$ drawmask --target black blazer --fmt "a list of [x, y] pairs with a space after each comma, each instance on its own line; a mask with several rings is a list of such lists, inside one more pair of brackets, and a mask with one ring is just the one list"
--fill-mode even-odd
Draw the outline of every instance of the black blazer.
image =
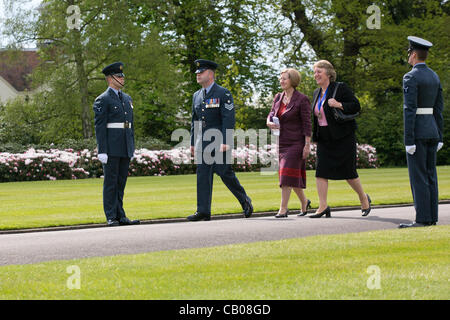
[[[326, 98], [322, 105], [331, 135], [333, 140], [339, 139], [355, 131], [357, 127], [356, 121], [354, 120], [340, 123], [335, 120], [332, 113], [332, 108], [328, 104], [328, 99], [331, 99], [337, 82], [331, 82], [329, 86]], [[350, 88], [344, 83], [340, 83], [336, 93], [335, 98], [338, 102], [342, 103], [344, 113], [348, 114], [352, 114], [360, 111], [360, 104]], [[313, 141], [317, 142], [318, 136], [318, 120], [314, 113], [314, 111], [319, 95], [321, 92], [322, 88], [318, 88], [314, 91], [313, 96], [312, 111], [314, 120], [313, 121]]]

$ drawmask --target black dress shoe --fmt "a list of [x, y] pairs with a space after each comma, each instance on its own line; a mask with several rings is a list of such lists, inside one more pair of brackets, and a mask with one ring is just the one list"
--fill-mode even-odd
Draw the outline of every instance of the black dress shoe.
[[107, 220], [107, 225], [110, 226], [118, 226], [120, 225], [118, 220]]
[[307, 201], [307, 203], [305, 212], [304, 213], [301, 209], [300, 212], [297, 216], [305, 216], [307, 213], [309, 211], [307, 210], [311, 208], [311, 202], [308, 198]]
[[420, 227], [424, 227], [434, 225], [431, 221], [431, 223], [423, 223], [413, 222], [415, 223], [407, 224], [401, 224], [397, 227], [400, 228], [409, 228]]
[[277, 213], [279, 214], [275, 215], [275, 218], [287, 218], [289, 213], [289, 212], [288, 208], [284, 214]]
[[331, 208], [328, 206], [325, 210], [321, 212], [314, 215], [310, 216], [310, 218], [320, 218], [324, 215], [327, 217], [325, 218], [330, 218], [331, 216]]
[[244, 217], [246, 218], [250, 218], [253, 212], [253, 208], [252, 204], [251, 199], [247, 196], [245, 201], [243, 205], [242, 205], [244, 212]]
[[188, 220], [191, 221], [200, 221], [202, 220], [207, 221], [211, 220], [211, 215], [209, 214], [196, 212], [196, 213], [187, 217]]
[[121, 218], [119, 221], [119, 224], [122, 225], [136, 225], [140, 224], [140, 220], [131, 220], [126, 217], [125, 218]]
[[366, 194], [369, 204], [369, 208], [365, 209], [362, 209], [362, 214], [363, 212], [362, 216], [366, 216], [369, 215], [369, 214], [371, 210], [371, 199], [369, 195], [367, 194]]

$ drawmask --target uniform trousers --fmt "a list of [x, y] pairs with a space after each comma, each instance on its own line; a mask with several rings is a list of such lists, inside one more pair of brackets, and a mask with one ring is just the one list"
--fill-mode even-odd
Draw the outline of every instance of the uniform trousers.
[[223, 182], [243, 206], [243, 204], [247, 198], [246, 193], [236, 176], [231, 166], [230, 162], [225, 162], [226, 154], [224, 152], [224, 160], [222, 164], [216, 163], [208, 164], [204, 162], [197, 164], [197, 212], [206, 214], [210, 214], [211, 212], [212, 193], [214, 173], [220, 176]]
[[120, 220], [121, 218], [125, 218], [125, 212], [123, 208], [123, 203], [124, 191], [127, 181], [130, 158], [126, 157], [118, 157], [108, 156], [108, 160], [106, 164], [103, 164], [104, 177], [103, 192], [103, 202], [104, 210], [107, 220]]
[[436, 139], [417, 139], [415, 142], [416, 146], [416, 150], [413, 155], [407, 154], [407, 160], [410, 182], [416, 213], [416, 222], [421, 223], [433, 223], [438, 221], [438, 184], [436, 168], [436, 161], [437, 145], [438, 143]]

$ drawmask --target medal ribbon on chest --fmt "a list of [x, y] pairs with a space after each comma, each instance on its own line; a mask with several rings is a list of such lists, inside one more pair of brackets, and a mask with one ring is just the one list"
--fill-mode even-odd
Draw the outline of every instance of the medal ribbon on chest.
[[207, 99], [205, 105], [206, 103], [206, 108], [219, 108], [220, 104], [220, 99], [218, 98], [213, 98], [211, 99]]

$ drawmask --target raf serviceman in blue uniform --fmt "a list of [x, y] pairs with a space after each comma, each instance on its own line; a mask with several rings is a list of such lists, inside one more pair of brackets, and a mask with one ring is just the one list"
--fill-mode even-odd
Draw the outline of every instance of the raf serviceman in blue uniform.
[[108, 85], [108, 89], [95, 100], [93, 108], [95, 115], [95, 129], [98, 148], [98, 158], [102, 162], [104, 174], [103, 195], [103, 204], [108, 226], [139, 224], [140, 220], [129, 220], [126, 216], [123, 207], [123, 203], [124, 191], [128, 175], [130, 160], [134, 154], [134, 134], [133, 107], [131, 97], [121, 91], [124, 85], [123, 63], [117, 62], [105, 67], [102, 71], [106, 77]]
[[415, 222], [411, 224], [400, 224], [400, 228], [429, 226], [435, 225], [438, 220], [438, 185], [436, 169], [436, 153], [443, 147], [443, 103], [442, 88], [439, 78], [436, 73], [425, 64], [429, 48], [433, 45], [429, 41], [409, 35], [408, 63], [413, 67], [411, 71], [404, 75], [403, 80], [404, 102], [404, 141], [407, 154], [407, 160], [409, 176], [416, 214]]
[[219, 175], [225, 184], [241, 204], [246, 218], [250, 217], [253, 211], [252, 203], [231, 167], [231, 151], [233, 143], [233, 132], [235, 124], [235, 112], [233, 98], [229, 91], [215, 83], [215, 71], [218, 65], [212, 61], [200, 59], [195, 61], [197, 81], [203, 88], [195, 92], [193, 98], [191, 132], [191, 154], [195, 154], [197, 169], [197, 211], [187, 219], [191, 221], [210, 220], [211, 216], [211, 203], [214, 172]]

